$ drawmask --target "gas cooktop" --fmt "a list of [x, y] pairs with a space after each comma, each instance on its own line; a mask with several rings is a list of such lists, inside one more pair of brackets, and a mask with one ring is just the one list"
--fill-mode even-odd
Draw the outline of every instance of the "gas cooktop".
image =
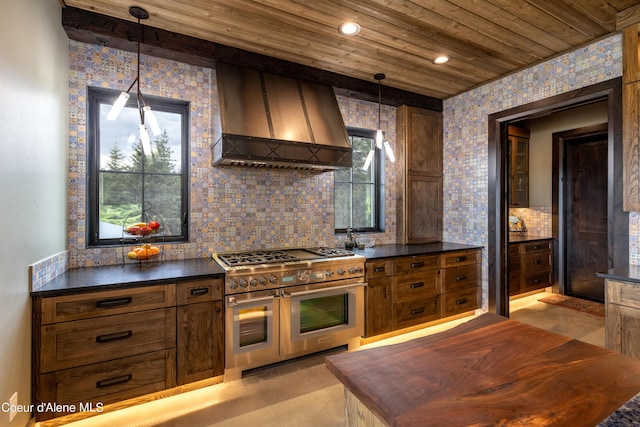
[[289, 249], [267, 250], [262, 250], [222, 253], [214, 254], [214, 258], [222, 262], [224, 268], [226, 266], [231, 267], [255, 265], [285, 263], [299, 261], [319, 260], [327, 258], [332, 258], [350, 256], [356, 256], [353, 252], [344, 249], [324, 247], [317, 247], [313, 248]]

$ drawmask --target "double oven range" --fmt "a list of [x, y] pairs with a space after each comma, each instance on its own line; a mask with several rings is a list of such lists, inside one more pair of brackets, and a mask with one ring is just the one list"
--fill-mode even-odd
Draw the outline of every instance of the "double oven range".
[[213, 254], [213, 258], [225, 269], [225, 380], [238, 379], [245, 370], [336, 347], [347, 345], [349, 349], [358, 348], [364, 329], [364, 279], [365, 257], [340, 249], [320, 247], [318, 248], [270, 250]]

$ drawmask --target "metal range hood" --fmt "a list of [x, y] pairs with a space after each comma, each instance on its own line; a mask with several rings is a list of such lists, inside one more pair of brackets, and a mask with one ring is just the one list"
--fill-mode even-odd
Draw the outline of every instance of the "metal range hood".
[[332, 87], [217, 62], [216, 67], [222, 131], [222, 136], [212, 146], [212, 165], [230, 165], [315, 170], [330, 170], [352, 166], [352, 150], [334, 92]]

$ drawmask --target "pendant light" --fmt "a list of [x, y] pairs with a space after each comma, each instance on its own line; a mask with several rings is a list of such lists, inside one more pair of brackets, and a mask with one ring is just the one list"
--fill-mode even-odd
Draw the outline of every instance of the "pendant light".
[[376, 130], [375, 147], [372, 147], [366, 158], [362, 169], [367, 171], [375, 155], [375, 149], [381, 149], [384, 147], [387, 156], [391, 162], [395, 162], [395, 158], [393, 150], [388, 141], [385, 141], [383, 132], [381, 128], [381, 82], [386, 76], [382, 73], [378, 73], [374, 75], [374, 79], [378, 81], [378, 129]]
[[155, 116], [152, 111], [150, 106], [146, 105], [144, 98], [140, 89], [140, 44], [143, 34], [143, 27], [140, 22], [143, 19], [148, 19], [149, 15], [146, 10], [136, 6], [133, 6], [129, 8], [129, 14], [138, 19], [137, 20], [139, 32], [137, 43], [137, 75], [135, 79], [129, 87], [126, 92], [122, 92], [113, 105], [107, 116], [107, 120], [116, 120], [122, 110], [125, 106], [130, 96], [129, 93], [136, 84], [137, 86], [137, 105], [140, 117], [139, 132], [145, 156], [151, 153], [151, 143], [146, 123], [148, 123], [154, 135], [158, 136], [162, 133]]

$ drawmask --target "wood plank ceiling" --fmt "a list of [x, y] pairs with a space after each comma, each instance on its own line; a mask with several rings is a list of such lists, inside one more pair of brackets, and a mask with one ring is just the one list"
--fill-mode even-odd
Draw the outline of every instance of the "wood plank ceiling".
[[[94, 12], [129, 21], [136, 21], [128, 12], [130, 6], [139, 6], [149, 11], [150, 19], [143, 21], [144, 25], [268, 56], [370, 82], [376, 73], [386, 73], [383, 85], [439, 99], [445, 99], [502, 76], [583, 45], [616, 31], [616, 19], [619, 12], [635, 10], [640, 0], [181, 0], [64, 0], [63, 5]], [[356, 21], [361, 27], [360, 33], [349, 37], [338, 34], [337, 26], [344, 21]], [[438, 55], [447, 55], [452, 59], [445, 65], [436, 65], [431, 61]]]

